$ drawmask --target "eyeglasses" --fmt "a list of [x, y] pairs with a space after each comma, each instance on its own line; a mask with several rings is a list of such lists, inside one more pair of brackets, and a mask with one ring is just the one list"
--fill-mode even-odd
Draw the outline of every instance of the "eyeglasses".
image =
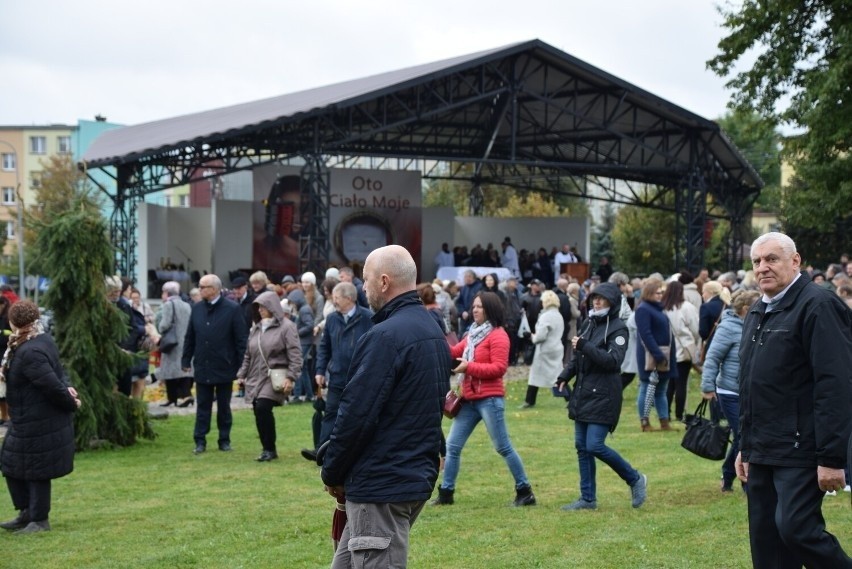
[[210, 285], [201, 285], [200, 287], [199, 285], [199, 289], [211, 288], [215, 288], [214, 286]]

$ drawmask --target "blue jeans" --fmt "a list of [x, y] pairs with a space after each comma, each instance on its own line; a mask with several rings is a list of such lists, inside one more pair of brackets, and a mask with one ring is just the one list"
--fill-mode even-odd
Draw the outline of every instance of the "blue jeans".
[[575, 446], [577, 450], [580, 476], [580, 487], [582, 499], [588, 501], [596, 501], [596, 466], [595, 459], [601, 460], [616, 472], [630, 487], [639, 480], [640, 474], [625, 460], [615, 451], [605, 445], [605, 441], [610, 429], [610, 425], [575, 421]]
[[722, 412], [728, 423], [733, 434], [733, 442], [722, 465], [722, 470], [723, 482], [726, 486], [730, 486], [736, 478], [735, 467], [734, 467], [736, 456], [738, 452], [740, 435], [739, 422], [739, 395], [717, 394], [717, 399]]
[[520, 457], [513, 448], [507, 432], [504, 414], [505, 403], [503, 397], [491, 397], [480, 400], [465, 401], [459, 413], [453, 421], [447, 440], [447, 455], [441, 488], [454, 490], [460, 466], [460, 455], [467, 440], [480, 420], [484, 421], [495, 450], [503, 457], [514, 479], [516, 489], [528, 486], [529, 483]]
[[[667, 395], [667, 387], [669, 379], [660, 379], [656, 389], [653, 405], [657, 412], [658, 418], [665, 419], [669, 419]], [[644, 417], [645, 403], [649, 382], [640, 379], [637, 401], [638, 414], [640, 418]]]

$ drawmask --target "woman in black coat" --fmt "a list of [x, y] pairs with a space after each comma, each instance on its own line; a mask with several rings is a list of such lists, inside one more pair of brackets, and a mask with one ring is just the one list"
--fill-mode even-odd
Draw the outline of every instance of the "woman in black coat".
[[606, 436], [615, 430], [622, 407], [622, 386], [620, 372], [627, 346], [628, 329], [619, 316], [622, 293], [614, 283], [602, 283], [589, 296], [589, 316], [579, 334], [571, 339], [574, 351], [571, 361], [557, 379], [558, 389], [563, 390], [566, 383], [576, 376], [574, 391], [569, 401], [569, 417], [575, 421], [574, 433], [580, 473], [580, 499], [561, 508], [566, 511], [596, 509], [596, 460], [600, 460], [614, 470], [630, 488], [632, 507], [639, 508], [646, 499], [647, 479], [615, 451], [605, 444]]
[[48, 515], [50, 510], [51, 480], [68, 474], [72, 471], [75, 448], [72, 415], [81, 403], [74, 388], [70, 386], [60, 363], [58, 350], [51, 337], [43, 332], [39, 319], [39, 309], [32, 301], [23, 300], [10, 307], [9, 318], [13, 330], [0, 369], [0, 380], [7, 382], [7, 399], [12, 421], [0, 451], [0, 470], [5, 477], [14, 507], [20, 511], [15, 519], [0, 524], [0, 528], [26, 534], [49, 530]]

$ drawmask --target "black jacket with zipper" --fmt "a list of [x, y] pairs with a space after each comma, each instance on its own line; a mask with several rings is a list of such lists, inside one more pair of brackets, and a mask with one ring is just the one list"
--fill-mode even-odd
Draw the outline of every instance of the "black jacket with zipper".
[[752, 306], [744, 322], [740, 353], [740, 408], [741, 448], [743, 461], [771, 466], [844, 468], [852, 422], [852, 311], [835, 295], [812, 283], [803, 273], [771, 312], [766, 312], [767, 305], [761, 301]]
[[611, 283], [604, 283], [595, 288], [591, 296], [598, 295], [605, 297], [610, 303], [609, 312], [603, 316], [592, 316], [584, 322], [574, 354], [568, 365], [559, 376], [558, 383], [577, 377], [569, 405], [569, 418], [578, 421], [610, 425], [610, 433], [616, 429], [622, 407], [622, 386], [620, 372], [627, 346], [628, 330], [624, 322], [619, 317], [622, 295], [617, 286]]

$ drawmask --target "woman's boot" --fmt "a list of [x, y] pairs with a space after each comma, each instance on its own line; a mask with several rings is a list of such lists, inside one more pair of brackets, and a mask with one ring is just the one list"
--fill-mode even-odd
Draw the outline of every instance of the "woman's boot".
[[513, 503], [514, 507], [528, 506], [536, 505], [536, 500], [531, 488], [531, 486], [527, 485], [516, 489], [516, 497]]
[[653, 431], [653, 429], [650, 424], [649, 419], [646, 417], [642, 417], [640, 420], [641, 424], [641, 428], [642, 432], [649, 432]]
[[660, 418], [660, 429], [663, 431], [673, 431], [676, 429], [673, 429], [668, 418], [664, 419]]
[[448, 489], [443, 488], [439, 486], [438, 491], [438, 495], [433, 501], [432, 499], [431, 505], [435, 506], [440, 505], [452, 505], [454, 502], [454, 490]]
[[0, 523], [0, 528], [10, 531], [24, 529], [31, 521], [31, 520], [27, 509], [22, 509], [19, 513], [17, 517], [6, 522]]

